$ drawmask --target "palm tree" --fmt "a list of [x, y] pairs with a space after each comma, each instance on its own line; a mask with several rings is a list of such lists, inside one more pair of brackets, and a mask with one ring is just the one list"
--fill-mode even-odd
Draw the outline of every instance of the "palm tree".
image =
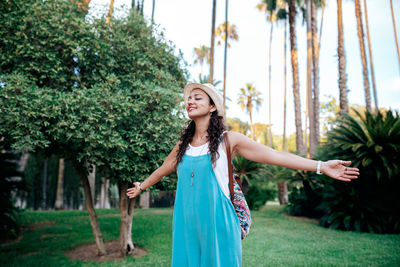
[[248, 191], [249, 186], [251, 183], [251, 179], [252, 175], [256, 175], [260, 168], [260, 164], [256, 162], [252, 161], [240, 156], [236, 156], [232, 161], [235, 170], [235, 174], [238, 175], [242, 184], [242, 190], [245, 195]]
[[211, 37], [210, 56], [210, 66], [209, 79], [209, 83], [212, 84], [213, 79], [214, 61], [214, 51], [215, 33], [215, 29], [216, 11], [216, 0], [213, 0], [212, 15]]
[[338, 84], [339, 82], [340, 102], [340, 110], [344, 112], [348, 113], [349, 110], [348, 105], [348, 100], [347, 95], [348, 91], [347, 87], [346, 64], [346, 59], [344, 47], [343, 21], [342, 18], [342, 0], [337, 0], [337, 7], [338, 29], [338, 69], [339, 77]]
[[[287, 150], [286, 131], [286, 109], [287, 89], [287, 19], [285, 19], [285, 21], [284, 28], [285, 26], [284, 33], [284, 109], [283, 128], [283, 142], [282, 147], [285, 152]], [[286, 6], [285, 9], [286, 11]]]
[[306, 150], [304, 146], [303, 139], [301, 117], [300, 95], [299, 92], [299, 82], [298, 61], [297, 40], [295, 28], [297, 11], [296, 10], [296, 0], [289, 0], [288, 4], [289, 6], [289, 17], [290, 33], [291, 55], [291, 59], [293, 82], [293, 89], [294, 99], [295, 113], [296, 135], [296, 146], [301, 155], [306, 155]]
[[307, 118], [309, 122], [309, 127], [310, 131], [309, 140], [310, 154], [313, 154], [315, 142], [314, 143], [315, 135], [315, 123], [313, 103], [313, 98], [312, 93], [313, 89], [312, 82], [312, 43], [311, 22], [311, 0], [306, 0], [306, 14], [307, 36], [307, 86], [306, 109], [306, 118], [305, 135], [306, 149], [308, 140], [307, 135]]
[[[272, 110], [271, 105], [272, 107], [271, 100], [271, 80], [272, 80], [271, 76], [272, 66], [271, 59], [273, 32], [273, 26], [275, 22], [279, 19], [278, 12], [285, 6], [285, 2], [281, 0], [262, 0], [262, 3], [257, 4], [257, 8], [261, 11], [266, 13], [267, 17], [266, 18], [270, 25], [270, 33], [268, 59], [268, 83], [269, 107], [269, 118], [268, 125], [269, 123], [268, 134], [269, 146], [272, 147], [272, 135], [271, 128], [272, 124], [271, 119]], [[286, 15], [282, 18], [286, 19]], [[276, 8], [279, 6], [279, 9]]]
[[106, 23], [109, 24], [113, 14], [114, 4], [114, 0], [111, 0], [110, 3], [108, 13], [106, 20]]
[[371, 74], [373, 90], [375, 106], [375, 112], [378, 112], [377, 89], [376, 91], [375, 79], [373, 63], [372, 54], [372, 50], [370, 36], [369, 27], [368, 16], [367, 5], [366, 0], [364, 0], [365, 18], [366, 27], [368, 44], [369, 53], [370, 65]]
[[363, 68], [363, 72], [365, 96], [366, 106], [369, 111], [371, 111], [371, 103], [369, 87], [368, 73], [367, 64], [367, 60], [365, 51], [364, 36], [362, 18], [362, 13], [360, 4], [360, 0], [355, 0], [355, 12], [357, 23], [357, 29], [359, 40], [361, 56], [361, 59]]
[[[215, 34], [217, 36], [221, 38], [219, 39], [217, 44], [221, 46], [221, 40], [224, 41], [224, 68], [223, 89], [223, 101], [224, 111], [226, 111], [226, 76], [227, 54], [227, 50], [230, 46], [229, 40], [236, 40], [236, 42], [239, 38], [237, 31], [236, 25], [232, 24], [230, 24], [227, 20], [227, 6], [226, 7], [226, 19], [225, 23], [222, 24], [217, 27]], [[228, 2], [225, 4], [228, 5]]]
[[[311, 3], [311, 23], [312, 45], [312, 62], [313, 84], [313, 99], [314, 121], [314, 147], [320, 143], [319, 119], [320, 117], [319, 112], [320, 108], [319, 93], [319, 63], [320, 45], [321, 35], [322, 31], [320, 31], [320, 35], [318, 37], [317, 18], [316, 11], [318, 6], [322, 8], [321, 17], [321, 30], [322, 28], [323, 19], [325, 4], [325, 0], [313, 0]], [[312, 155], [315, 151], [311, 151]]]
[[394, 13], [393, 7], [393, 3], [392, 0], [390, 0], [391, 12], [393, 25], [395, 41], [396, 45], [398, 58], [399, 66], [399, 71], [400, 69], [400, 52], [398, 40], [397, 35], [396, 25]]
[[151, 21], [153, 25], [154, 23], [154, 18], [155, 4], [155, 0], [153, 0], [152, 5], [152, 10]]
[[255, 140], [255, 135], [254, 126], [253, 122], [252, 117], [253, 108], [256, 108], [257, 112], [261, 105], [263, 100], [260, 96], [261, 92], [257, 91], [255, 87], [251, 83], [247, 83], [245, 87], [246, 88], [240, 88], [240, 92], [238, 96], [238, 101], [237, 103], [241, 106], [242, 110], [246, 110], [249, 114], [250, 122], [250, 127], [252, 139]]
[[210, 48], [204, 45], [202, 45], [198, 48], [194, 48], [194, 53], [196, 57], [194, 64], [198, 64], [197, 63], [201, 65], [201, 70], [200, 77], [201, 77], [203, 73], [203, 69], [204, 63], [205, 61], [208, 65], [210, 62]]

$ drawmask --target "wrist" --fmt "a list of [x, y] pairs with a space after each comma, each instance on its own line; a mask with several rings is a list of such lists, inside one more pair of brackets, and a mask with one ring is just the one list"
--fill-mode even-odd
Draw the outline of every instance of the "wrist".
[[317, 164], [316, 173], [320, 175], [324, 173], [325, 166], [324, 162], [323, 162], [319, 160], [318, 162], [317, 160]]

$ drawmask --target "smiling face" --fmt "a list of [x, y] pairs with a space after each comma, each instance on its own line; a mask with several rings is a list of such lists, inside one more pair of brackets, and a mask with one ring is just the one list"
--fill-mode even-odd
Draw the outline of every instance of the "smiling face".
[[204, 116], [210, 116], [210, 113], [216, 110], [215, 104], [211, 104], [211, 100], [210, 98], [203, 90], [199, 89], [193, 89], [190, 94], [187, 101], [186, 105], [186, 109], [188, 113], [189, 118], [193, 119], [198, 118]]

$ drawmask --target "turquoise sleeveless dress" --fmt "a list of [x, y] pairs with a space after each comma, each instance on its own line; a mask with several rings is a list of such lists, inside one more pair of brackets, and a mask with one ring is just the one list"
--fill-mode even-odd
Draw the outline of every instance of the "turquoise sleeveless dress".
[[[178, 166], [178, 182], [174, 208], [173, 221], [173, 240], [172, 263], [172, 267], [236, 267], [242, 265], [241, 231], [238, 219], [230, 199], [225, 195], [219, 185], [212, 167], [211, 158], [209, 154], [198, 156], [192, 156], [185, 154], [182, 161]], [[192, 186], [191, 169], [191, 157], [194, 175]]]

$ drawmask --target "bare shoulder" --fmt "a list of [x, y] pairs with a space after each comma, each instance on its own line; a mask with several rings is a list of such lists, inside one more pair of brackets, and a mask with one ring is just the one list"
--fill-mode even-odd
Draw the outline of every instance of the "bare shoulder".
[[249, 139], [248, 137], [240, 133], [232, 131], [228, 131], [227, 134], [228, 132], [228, 138], [229, 136], [230, 143], [235, 144], [237, 144], [245, 140]]
[[227, 133], [229, 138], [232, 156], [233, 159], [238, 153], [238, 149], [240, 146], [240, 145], [245, 143], [249, 140], [251, 140], [248, 137], [240, 133], [232, 131], [228, 131]]

